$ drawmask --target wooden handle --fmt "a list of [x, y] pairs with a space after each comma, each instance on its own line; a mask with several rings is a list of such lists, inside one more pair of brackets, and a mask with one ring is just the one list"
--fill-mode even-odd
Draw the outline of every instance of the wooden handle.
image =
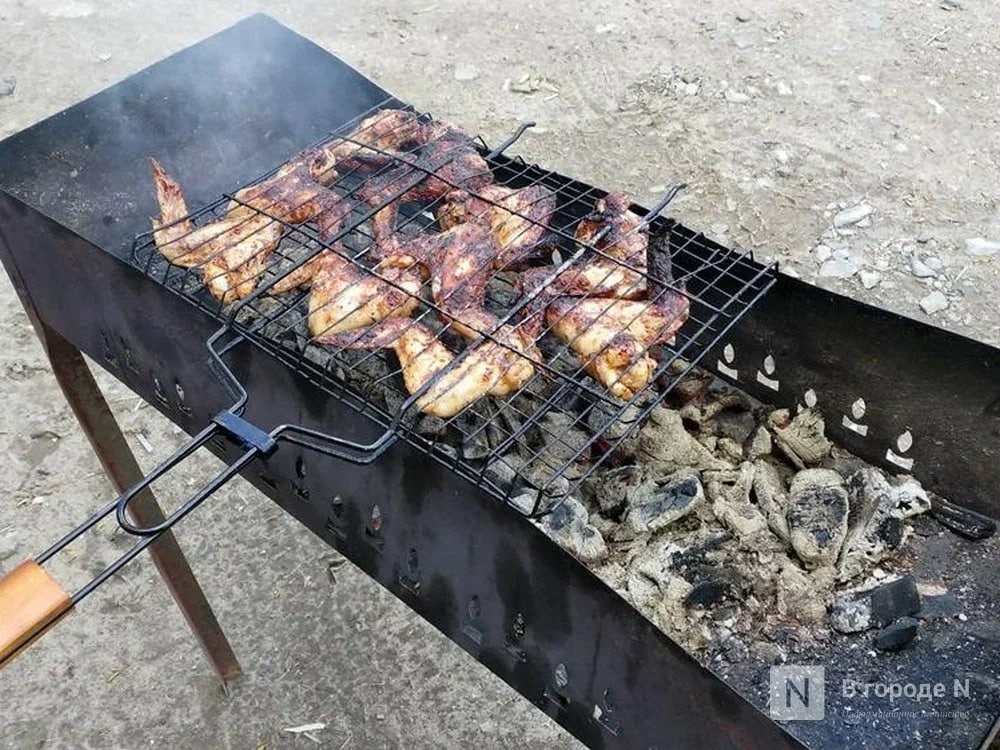
[[70, 611], [73, 605], [69, 595], [34, 559], [22, 563], [0, 580], [0, 667], [6, 665], [20, 652]]

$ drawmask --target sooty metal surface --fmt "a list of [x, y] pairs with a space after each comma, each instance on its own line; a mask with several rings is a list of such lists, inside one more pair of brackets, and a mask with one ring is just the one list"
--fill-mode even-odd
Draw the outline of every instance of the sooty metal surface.
[[[200, 165], [204, 181], [192, 187], [192, 200], [209, 201], [385, 98], [385, 93], [312, 44], [263, 17], [254, 17], [80, 105], [0, 144], [0, 255], [21, 296], [32, 301], [41, 318], [191, 434], [229, 404], [229, 393], [208, 374], [204, 344], [218, 321], [122, 262], [130, 241], [156, 210], [144, 158], [176, 151], [188, 170]], [[252, 482], [585, 742], [596, 747], [794, 747], [796, 742], [681, 651], [611, 591], [511, 510], [403, 444], [397, 444], [378, 467], [360, 469], [281, 447], [245, 472]], [[886, 440], [902, 423], [912, 432], [912, 445], [893, 437], [897, 458], [905, 459], [941, 420], [925, 414], [945, 386], [957, 433], [963, 425], [987, 430], [987, 438], [966, 457], [950, 454], [930, 472], [931, 448], [922, 448], [912, 468], [919, 478], [955, 488], [952, 499], [978, 502], [996, 516], [997, 461], [964, 474], [974, 457], [994, 455], [997, 435], [997, 351], [783, 278], [765, 302], [715, 350], [711, 364], [766, 401], [791, 404], [812, 398], [841, 407], [875, 439], [850, 446], [869, 459], [886, 461]], [[327, 429], [333, 424], [350, 438], [370, 441], [381, 428], [321, 393], [305, 379], [254, 346], [241, 346], [229, 358], [250, 394], [246, 417], [263, 428], [287, 421]], [[886, 398], [896, 413], [876, 418], [889, 385], [871, 386], [871, 355], [858, 333], [870, 324], [878, 334], [878, 360], [908, 374], [906, 402]], [[231, 88], [215, 80], [212, 90], [251, 91], [260, 119], [272, 114], [275, 127], [249, 128], [234, 113], [246, 113], [246, 97], [211, 97], [202, 90], [206, 62], [224, 71], [233, 58], [242, 62]], [[322, 74], [304, 81], [308, 92], [354, 91], [355, 103], [331, 95], [306, 97], [316, 119], [282, 117], [286, 75], [307, 68]], [[971, 387], [925, 376], [929, 358], [946, 356], [965, 367]], [[987, 732], [989, 717], [947, 727], [949, 746], [971, 746]], [[836, 723], [818, 722], [807, 731], [810, 747], [840, 747]], [[187, 137], [198, 122], [226, 140], [208, 152]], [[893, 746], [894, 726], [885, 722], [869, 732], [870, 746]], [[926, 654], [939, 667], [963, 664], [959, 651]], [[852, 383], [864, 383], [868, 409], [853, 410]], [[143, 91], [171, 92], [173, 106], [165, 109]], [[60, 149], [77, 161], [60, 161]], [[793, 364], [801, 345], [807, 356]]]

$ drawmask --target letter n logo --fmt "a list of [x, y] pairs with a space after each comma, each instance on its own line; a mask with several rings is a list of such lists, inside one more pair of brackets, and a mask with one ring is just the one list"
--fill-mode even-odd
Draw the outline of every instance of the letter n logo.
[[825, 670], [824, 666], [806, 665], [783, 665], [770, 667], [770, 716], [775, 719], [784, 721], [801, 720], [820, 720], [824, 718], [825, 702], [825, 693], [824, 686]]

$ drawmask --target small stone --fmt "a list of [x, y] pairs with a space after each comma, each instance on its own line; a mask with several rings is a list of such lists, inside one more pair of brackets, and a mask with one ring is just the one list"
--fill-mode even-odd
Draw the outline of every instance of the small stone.
[[941, 291], [935, 290], [920, 300], [919, 305], [926, 314], [932, 315], [947, 309], [949, 305], [949, 300]]
[[725, 98], [729, 103], [740, 104], [749, 102], [750, 98], [747, 94], [730, 89], [725, 92]]
[[872, 214], [873, 209], [870, 205], [862, 203], [840, 211], [833, 217], [833, 226], [839, 228], [853, 226]]
[[10, 534], [0, 535], [0, 563], [16, 555], [18, 551], [18, 546], [14, 536]]
[[895, 651], [903, 648], [913, 641], [919, 628], [919, 622], [911, 617], [905, 617], [878, 632], [875, 637], [874, 644], [877, 649], [884, 651]]
[[807, 569], [833, 564], [836, 560], [847, 535], [848, 497], [843, 480], [837, 472], [827, 469], [807, 469], [800, 472], [793, 478], [790, 489], [790, 506], [787, 514], [791, 545]]
[[697, 473], [689, 470], [681, 470], [659, 485], [639, 487], [635, 492], [632, 501], [623, 522], [627, 532], [635, 535], [657, 531], [691, 513], [704, 499], [704, 492]]
[[968, 618], [964, 613], [960, 613], [957, 615], [957, 619], [961, 622], [965, 622], [969, 619]]
[[752, 20], [753, 16], [750, 11], [745, 9], [741, 9], [735, 13], [735, 17], [737, 21], [742, 23], [746, 23]]
[[975, 256], [990, 256], [1000, 252], [1000, 242], [987, 240], [981, 236], [976, 238], [966, 239], [965, 248], [966, 253]]
[[912, 575], [906, 575], [900, 578], [880, 586], [870, 592], [872, 619], [877, 626], [885, 626], [902, 617], [914, 614], [921, 610], [921, 598], [917, 588], [916, 582]]
[[0, 79], [0, 98], [11, 96], [16, 91], [17, 80], [15, 76], [5, 76]]
[[790, 96], [793, 94], [793, 90], [789, 84], [783, 81], [778, 81], [776, 85], [776, 92], [781, 96]]
[[454, 70], [454, 78], [458, 81], [472, 81], [479, 77], [479, 71], [475, 66], [468, 64], [458, 64]]
[[819, 271], [819, 276], [826, 278], [849, 278], [855, 275], [861, 268], [860, 264], [850, 259], [832, 259], [823, 263]]
[[832, 256], [832, 250], [828, 246], [820, 244], [814, 250], [814, 252], [817, 262], [821, 264], [829, 260]]
[[936, 271], [924, 262], [920, 257], [918, 253], [913, 252], [910, 258], [910, 266], [912, 274], [919, 278], [931, 278], [937, 275]]
[[862, 632], [872, 626], [872, 613], [870, 596], [869, 592], [848, 592], [838, 596], [829, 604], [829, 614], [830, 624], [833, 629], [844, 634], [850, 634]]
[[98, 61], [103, 63], [111, 60], [112, 55], [108, 53], [103, 53], [98, 56]]
[[935, 271], [940, 271], [943, 269], [944, 265], [943, 261], [939, 258], [933, 256], [929, 256], [924, 259], [924, 264], [929, 268]]
[[878, 272], [865, 270], [860, 271], [860, 280], [864, 288], [869, 290], [875, 288], [881, 281], [881, 276]]

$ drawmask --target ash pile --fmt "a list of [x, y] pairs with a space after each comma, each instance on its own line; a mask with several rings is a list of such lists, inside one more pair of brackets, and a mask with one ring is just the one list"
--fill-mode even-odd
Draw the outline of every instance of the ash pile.
[[705, 662], [742, 662], [750, 653], [773, 664], [786, 659], [782, 643], [792, 631], [796, 641], [827, 637], [831, 629], [852, 635], [875, 629], [873, 645], [886, 651], [904, 648], [917, 634], [921, 593], [908, 571], [913, 565], [906, 546], [918, 517], [931, 511], [931, 497], [914, 477], [891, 477], [828, 441], [822, 414], [813, 408], [796, 413], [764, 406], [696, 369], [680, 383], [663, 405], [615, 451], [612, 466], [594, 473], [537, 525], [579, 559], [674, 640]]

